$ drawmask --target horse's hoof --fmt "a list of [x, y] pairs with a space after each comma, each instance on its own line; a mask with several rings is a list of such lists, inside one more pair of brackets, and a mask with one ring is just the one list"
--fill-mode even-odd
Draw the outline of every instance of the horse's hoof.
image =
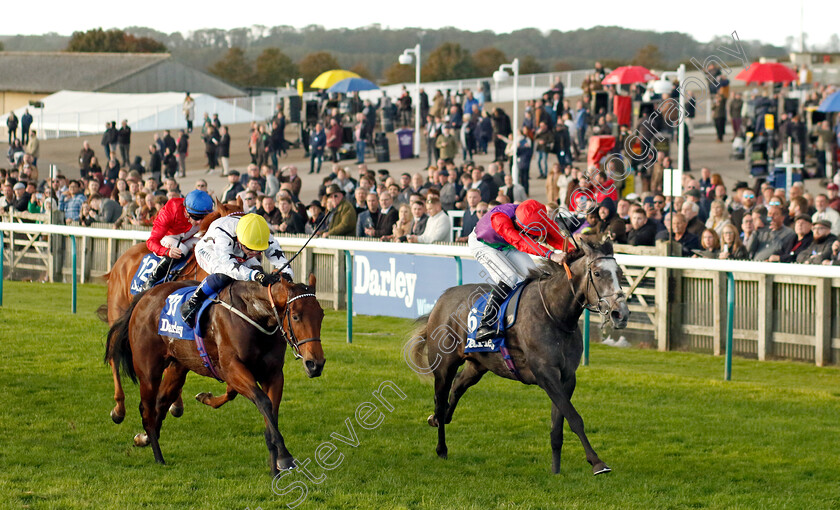
[[607, 473], [611, 472], [611, 468], [608, 467], [605, 463], [601, 462], [593, 466], [593, 475], [597, 476], [598, 475]]
[[110, 416], [112, 420], [115, 424], [119, 424], [123, 422], [125, 416], [123, 414], [122, 416], [117, 413], [116, 409], [112, 409], [110, 413]]
[[427, 419], [428, 424], [433, 427], [438, 427], [438, 421], [434, 415], [435, 414], [431, 414]]
[[278, 471], [286, 471], [294, 469], [296, 465], [295, 459], [291, 457], [284, 459], [277, 459], [277, 467]]
[[437, 452], [437, 454], [440, 459], [447, 460], [448, 458], [448, 451], [445, 450], [441, 452]]
[[207, 399], [208, 399], [213, 397], [212, 393], [207, 392], [203, 392], [196, 395], [195, 398], [198, 402], [205, 403]]
[[182, 406], [179, 407], [174, 404], [172, 404], [169, 409], [170, 414], [174, 417], [177, 418], [181, 417], [183, 415], [184, 409]]
[[138, 447], [143, 447], [148, 446], [149, 442], [148, 434], [144, 433], [139, 433], [135, 435], [134, 440], [134, 445]]

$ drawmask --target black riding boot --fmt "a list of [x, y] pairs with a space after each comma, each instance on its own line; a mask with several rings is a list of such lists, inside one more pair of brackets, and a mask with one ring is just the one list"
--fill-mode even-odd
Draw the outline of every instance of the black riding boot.
[[175, 259], [168, 257], [163, 257], [156, 267], [154, 268], [144, 284], [141, 288], [141, 291], [146, 291], [152, 288], [155, 284], [163, 279], [167, 274], [170, 269], [175, 264]]
[[508, 294], [512, 290], [505, 282], [500, 282], [494, 286], [479, 327], [476, 334], [476, 342], [487, 342], [498, 336], [498, 332], [495, 326], [495, 322], [500, 308]]
[[181, 312], [182, 318], [186, 323], [192, 327], [194, 327], [195, 316], [200, 306], [208, 296], [204, 291], [201, 284], [190, 297], [181, 307]]

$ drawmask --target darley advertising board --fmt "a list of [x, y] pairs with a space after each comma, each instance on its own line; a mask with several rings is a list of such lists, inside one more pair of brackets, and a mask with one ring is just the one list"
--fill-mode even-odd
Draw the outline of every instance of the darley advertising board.
[[[356, 251], [353, 258], [353, 303], [354, 313], [365, 315], [379, 315], [409, 318], [415, 318], [430, 312], [440, 295], [448, 288], [457, 285], [457, 264], [453, 257], [442, 257], [366, 252]], [[475, 260], [462, 258], [463, 283], [481, 283], [487, 280], [484, 269]]]

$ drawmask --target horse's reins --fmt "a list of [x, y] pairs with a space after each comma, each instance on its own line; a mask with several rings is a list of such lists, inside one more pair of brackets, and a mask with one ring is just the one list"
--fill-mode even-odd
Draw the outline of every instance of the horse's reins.
[[316, 298], [315, 293], [305, 293], [287, 299], [284, 316], [288, 326], [288, 334], [283, 327], [271, 292], [271, 285], [267, 287], [268, 291], [269, 301], [273, 312], [277, 320], [281, 335], [292, 348], [295, 359], [301, 359], [300, 346], [310, 342], [321, 342], [320, 337], [313, 337], [298, 341], [293, 329], [290, 312], [290, 304], [296, 300], [309, 297]]
[[311, 342], [320, 342], [320, 338], [316, 337], [306, 339], [298, 341], [293, 329], [290, 314], [290, 308], [288, 305], [296, 300], [309, 297], [316, 297], [315, 293], [306, 293], [295, 296], [287, 300], [283, 320], [284, 318], [288, 326], [288, 333], [287, 333], [279, 314], [271, 292], [271, 284], [267, 288], [268, 297], [274, 317], [277, 322], [276, 326], [271, 330], [267, 330], [244, 313], [230, 304], [219, 299], [214, 299], [214, 302], [221, 305], [241, 318], [267, 336], [272, 336], [279, 330], [283, 338], [293, 349], [293, 354], [296, 359], [302, 359], [299, 346]]

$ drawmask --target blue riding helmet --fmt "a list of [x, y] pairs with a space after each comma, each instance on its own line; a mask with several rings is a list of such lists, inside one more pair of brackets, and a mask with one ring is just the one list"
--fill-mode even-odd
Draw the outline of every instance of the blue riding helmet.
[[196, 189], [187, 194], [184, 201], [185, 208], [189, 214], [202, 215], [206, 215], [214, 210], [215, 206], [213, 198], [205, 191]]

